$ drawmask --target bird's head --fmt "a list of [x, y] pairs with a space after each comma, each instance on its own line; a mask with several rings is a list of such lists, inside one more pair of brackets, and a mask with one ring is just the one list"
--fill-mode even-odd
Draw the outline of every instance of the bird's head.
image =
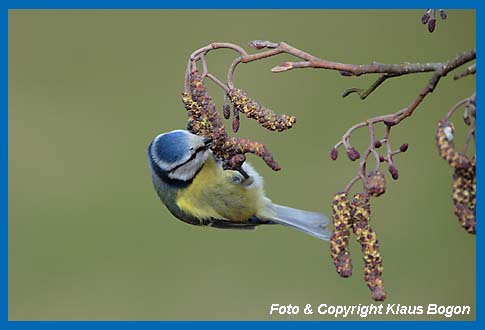
[[148, 155], [151, 161], [152, 165], [159, 168], [157, 169], [169, 177], [167, 178], [185, 181], [191, 180], [201, 168], [207, 159], [210, 153], [209, 148], [213, 140], [196, 135], [184, 130], [175, 130], [161, 134], [154, 138], [148, 148]]

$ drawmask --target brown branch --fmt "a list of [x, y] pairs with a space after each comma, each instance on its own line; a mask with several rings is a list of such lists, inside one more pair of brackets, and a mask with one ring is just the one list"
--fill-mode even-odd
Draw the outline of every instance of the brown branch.
[[[284, 43], [280, 43], [279, 47], [275, 49], [307, 60], [306, 62], [286, 62], [277, 66], [272, 69], [273, 72], [278, 72], [287, 71], [296, 68], [306, 67], [335, 70], [345, 73], [347, 75], [359, 76], [364, 74], [379, 73], [383, 74], [404, 75], [413, 73], [434, 72], [441, 70], [446, 66], [460, 65], [476, 58], [476, 50], [474, 49], [468, 52], [458, 55], [453, 59], [444, 63], [413, 63], [387, 64], [375, 62], [368, 64], [358, 65], [335, 62], [321, 59], [305, 53], [305, 57], [295, 48]], [[447, 69], [447, 72], [452, 71]]]
[[[348, 150], [349, 146], [348, 141], [351, 135], [358, 129], [367, 125], [372, 126], [377, 123], [383, 122], [386, 127], [385, 135], [383, 141], [386, 146], [387, 154], [385, 158], [389, 165], [389, 171], [395, 180], [400, 176], [397, 169], [394, 165], [392, 158], [393, 154], [391, 147], [389, 136], [391, 127], [398, 124], [406, 118], [411, 116], [427, 95], [433, 92], [441, 78], [445, 76], [451, 71], [459, 67], [469, 61], [474, 59], [475, 51], [468, 53], [464, 53], [448, 61], [443, 63], [439, 69], [433, 75], [426, 86], [421, 89], [418, 95], [409, 106], [398, 111], [392, 114], [370, 118], [363, 122], [356, 124], [346, 131], [342, 138], [334, 147], [334, 149], [338, 148], [341, 144], [345, 145]], [[464, 104], [475, 102], [475, 94], [469, 98], [462, 100], [450, 110], [448, 117], [458, 108]], [[375, 152], [375, 145], [370, 144], [368, 148], [365, 152], [365, 160], [369, 152]], [[360, 177], [362, 177], [362, 172], [365, 172], [365, 163], [360, 163], [358, 172]], [[350, 183], [346, 188], [352, 185]]]
[[[368, 64], [363, 64], [359, 65], [336, 62], [319, 58], [312, 55], [283, 42], [277, 43], [266, 41], [257, 40], [250, 42], [250, 46], [256, 49], [270, 48], [268, 50], [253, 54], [249, 54], [239, 46], [229, 43], [223, 43], [217, 42], [201, 48], [193, 52], [190, 58], [189, 65], [195, 63], [201, 54], [205, 55], [211, 50], [222, 48], [232, 49], [241, 55], [233, 61], [229, 68], [227, 75], [227, 84], [228, 88], [234, 88], [233, 77], [235, 70], [240, 63], [248, 63], [284, 53], [294, 56], [301, 59], [306, 60], [301, 62], [285, 62], [273, 68], [271, 72], [281, 72], [299, 68], [314, 68], [331, 70], [335, 70], [346, 76], [358, 76], [366, 74], [373, 74], [378, 73], [382, 75], [366, 90], [356, 88], [350, 89], [343, 93], [344, 97], [353, 92], [358, 93], [363, 100], [386, 80], [390, 78], [415, 73], [434, 72], [440, 77], [444, 76], [450, 71], [459, 66], [476, 58], [476, 50], [474, 49], [459, 55], [452, 59], [446, 62], [386, 64], [375, 62]], [[431, 90], [433, 90], [440, 78], [430, 85]]]
[[[272, 72], [282, 72], [297, 68], [315, 68], [331, 70], [335, 70], [346, 76], [358, 76], [366, 74], [373, 74], [378, 73], [383, 75], [365, 91], [361, 89], [350, 89], [343, 94], [345, 96], [353, 92], [358, 92], [363, 100], [387, 79], [393, 77], [416, 73], [434, 72], [435, 76], [430, 82], [427, 90], [432, 91], [435, 87], [441, 77], [446, 76], [447, 73], [460, 66], [476, 58], [476, 49], [458, 55], [454, 58], [445, 62], [415, 63], [387, 64], [375, 62], [368, 64], [363, 64], [359, 65], [336, 62], [319, 58], [312, 55], [283, 42], [275, 43], [269, 41], [253, 40], [249, 45], [256, 49], [270, 48], [267, 50], [253, 54], [248, 54], [244, 49], [237, 45], [229, 43], [216, 42], [201, 48], [193, 52], [190, 57], [188, 68], [186, 72], [186, 81], [189, 73], [193, 71], [195, 62], [199, 60], [205, 61], [205, 56], [209, 51], [222, 48], [231, 49], [237, 52], [240, 56], [233, 61], [228, 71], [227, 78], [227, 86], [234, 89], [233, 77], [235, 70], [239, 63], [248, 63], [284, 53], [306, 60], [302, 62], [285, 62], [273, 68]], [[189, 85], [186, 82], [185, 91]]]
[[[343, 93], [343, 97], [353, 93], [358, 93], [361, 99], [365, 99], [389, 78], [418, 73], [433, 72], [432, 76], [428, 82], [420, 91], [416, 98], [406, 107], [394, 113], [377, 116], [356, 124], [347, 130], [340, 141], [334, 146], [335, 153], [339, 146], [344, 145], [350, 159], [355, 160], [361, 158], [360, 154], [350, 143], [350, 137], [356, 129], [368, 126], [371, 141], [360, 162], [358, 176], [363, 182], [365, 189], [366, 163], [370, 154], [373, 154], [376, 159], [376, 172], [379, 168], [381, 158], [375, 149], [374, 124], [383, 123], [386, 127], [386, 136], [381, 140], [386, 146], [387, 153], [384, 159], [389, 165], [389, 170], [393, 178], [397, 179], [398, 173], [394, 165], [392, 157], [394, 156], [389, 139], [390, 129], [412, 115], [425, 98], [435, 89], [441, 78], [445, 77], [449, 72], [475, 59], [477, 54], [475, 49], [462, 53], [447, 61], [443, 62], [413, 63], [387, 64], [375, 62], [368, 64], [351, 64], [336, 62], [319, 58], [283, 42], [275, 43], [269, 41], [255, 40], [250, 42], [250, 47], [261, 51], [254, 54], [249, 54], [240, 46], [230, 43], [215, 42], [194, 51], [190, 56], [184, 82], [184, 91], [188, 92], [190, 88], [190, 74], [197, 71], [197, 62], [201, 62], [202, 66], [201, 80], [210, 79], [223, 89], [227, 95], [237, 90], [234, 86], [233, 78], [236, 69], [240, 63], [248, 63], [281, 54], [289, 54], [304, 61], [296, 62], [285, 62], [273, 68], [272, 72], [282, 72], [298, 68], [313, 68], [337, 71], [344, 76], [358, 76], [368, 74], [380, 74], [379, 78], [367, 89], [352, 88]], [[243, 104], [238, 105], [239, 110], [234, 112], [233, 127], [236, 132], [239, 127], [238, 112], [243, 112], [251, 118], [258, 120], [265, 128], [283, 130], [291, 127], [294, 122], [294, 117], [284, 115], [280, 117], [248, 98], [243, 98]], [[228, 70], [226, 84], [210, 73], [207, 64], [206, 57], [209, 52], [218, 49], [229, 49], [234, 51], [239, 55], [231, 64]], [[353, 178], [346, 188], [346, 192], [358, 179]], [[230, 112], [225, 105], [224, 115], [230, 117]], [[467, 69], [468, 75], [474, 70], [472, 65]], [[271, 120], [264, 122], [266, 118], [271, 118]], [[284, 117], [286, 121], [279, 119]]]
[[[205, 63], [205, 55], [211, 50], [223, 48], [232, 49], [241, 55], [233, 61], [229, 68], [227, 75], [227, 85], [217, 84], [226, 90], [234, 88], [233, 77], [235, 70], [240, 63], [248, 63], [284, 53], [306, 60], [303, 62], [285, 62], [273, 68], [272, 72], [282, 72], [297, 68], [315, 68], [331, 70], [335, 70], [346, 76], [358, 76], [366, 74], [373, 74], [377, 73], [382, 74], [367, 90], [355, 88], [350, 89], [343, 93], [344, 97], [354, 92], [358, 93], [361, 99], [365, 99], [368, 95], [378, 88], [384, 81], [390, 78], [415, 73], [434, 72], [434, 75], [427, 86], [421, 91], [420, 95], [411, 106], [398, 115], [408, 117], [421, 102], [427, 94], [433, 91], [440, 79], [456, 68], [476, 58], [476, 50], [474, 49], [456, 56], [456, 57], [445, 62], [387, 64], [375, 62], [368, 64], [363, 64], [359, 65], [342, 63], [321, 59], [287, 44], [283, 42], [278, 43], [274, 43], [267, 41], [257, 40], [250, 42], [250, 46], [257, 49], [270, 48], [268, 50], [253, 54], [249, 54], [239, 46], [229, 43], [216, 42], [195, 51], [191, 54], [188, 67], [186, 71], [185, 90], [187, 91], [188, 83], [187, 85], [188, 74], [194, 70], [195, 62], [201, 60], [204, 67], [203, 79], [205, 76], [206, 68]], [[396, 122], [397, 118], [392, 119]]]

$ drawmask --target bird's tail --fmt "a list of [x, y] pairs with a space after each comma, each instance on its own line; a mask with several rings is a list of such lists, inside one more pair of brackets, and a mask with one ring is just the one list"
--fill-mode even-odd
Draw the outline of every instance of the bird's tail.
[[271, 203], [270, 207], [273, 212], [270, 220], [276, 223], [299, 230], [322, 240], [329, 240], [332, 233], [328, 228], [329, 220], [325, 215], [315, 212], [306, 211], [292, 208]]

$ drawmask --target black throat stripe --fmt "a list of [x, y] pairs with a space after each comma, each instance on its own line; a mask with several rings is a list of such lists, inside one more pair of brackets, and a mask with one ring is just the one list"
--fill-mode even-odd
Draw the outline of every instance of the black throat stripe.
[[208, 146], [204, 145], [200, 147], [196, 149], [196, 150], [187, 161], [176, 166], [172, 169], [171, 168], [170, 172], [174, 172], [175, 171], [179, 168], [185, 165], [196, 158], [197, 154], [202, 151], [204, 151], [208, 149]]
[[[168, 176], [168, 172], [162, 170], [154, 160], [151, 154], [151, 149], [153, 142], [148, 146], [148, 156], [151, 167], [157, 176], [163, 181], [172, 186], [180, 188], [184, 188], [188, 186], [193, 180], [201, 170], [203, 166], [195, 173], [194, 177], [186, 181], [171, 178]], [[175, 167], [172, 171], [176, 169], [194, 159], [199, 152], [209, 148], [209, 146], [203, 146], [198, 148], [194, 154], [185, 162]]]

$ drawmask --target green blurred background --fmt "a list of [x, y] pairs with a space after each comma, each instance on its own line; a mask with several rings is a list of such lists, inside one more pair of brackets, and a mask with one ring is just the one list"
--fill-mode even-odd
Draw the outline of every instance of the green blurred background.
[[[268, 316], [271, 303], [348, 305], [373, 303], [363, 279], [360, 247], [352, 241], [354, 276], [345, 280], [337, 276], [330, 258], [328, 243], [282, 227], [264, 227], [252, 233], [200, 228], [176, 221], [159, 201], [152, 187], [144, 150], [157, 133], [184, 127], [187, 120], [180, 96], [188, 55], [195, 49], [214, 41], [232, 42], [244, 46], [252, 39], [283, 41], [325, 59], [351, 63], [422, 61], [442, 61], [475, 46], [475, 11], [449, 11], [447, 21], [439, 20], [433, 35], [419, 22], [424, 11], [54, 11], [9, 11], [9, 318], [13, 320], [90, 320], [323, 319], [327, 316]], [[436, 91], [425, 100], [413, 117], [400, 124], [392, 133], [394, 146], [409, 142], [409, 152], [395, 158], [401, 177], [396, 183], [388, 177], [387, 193], [373, 202], [373, 225], [378, 234], [384, 261], [384, 279], [389, 303], [409, 305], [471, 305], [473, 314], [453, 319], [475, 319], [475, 238], [464, 231], [453, 214], [450, 193], [452, 169], [438, 156], [434, 138], [436, 123], [454, 103], [472, 93], [475, 87], [474, 77], [454, 81], [449, 77], [441, 81]], [[349, 126], [368, 117], [393, 112], [409, 104], [428, 80], [429, 74], [407, 76], [388, 81], [363, 102], [354, 94], [343, 100], [339, 94], [349, 87], [367, 87], [376, 76], [347, 78], [330, 71], [303, 69], [272, 75], [270, 67], [292, 58], [285, 55], [238, 67], [234, 82], [262, 104], [278, 112], [296, 115], [299, 121], [292, 130], [282, 133], [269, 132], [244, 118], [238, 135], [265, 142], [284, 169], [273, 173], [258, 157], [248, 157], [265, 178], [267, 194], [274, 202], [330, 214], [332, 194], [341, 190], [355, 173], [357, 164], [347, 160], [343, 153], [337, 162], [330, 161], [328, 152]], [[227, 49], [209, 53], [209, 70], [223, 78], [235, 54]], [[381, 316], [368, 319], [445, 319], [444, 316]], [[357, 147], [368, 145], [365, 129], [352, 139]], [[223, 93], [212, 84], [208, 89], [220, 106]]]

